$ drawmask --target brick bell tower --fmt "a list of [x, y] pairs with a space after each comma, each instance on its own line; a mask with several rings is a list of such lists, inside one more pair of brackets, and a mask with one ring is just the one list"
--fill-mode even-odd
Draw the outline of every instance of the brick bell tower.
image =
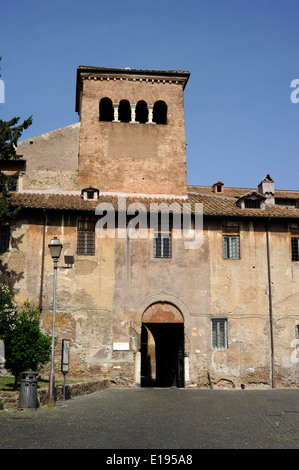
[[99, 189], [101, 193], [151, 194], [183, 196], [187, 194], [186, 153], [183, 92], [190, 75], [188, 71], [165, 71], [103, 68], [99, 67], [80, 66], [77, 71], [76, 108], [80, 118], [79, 185], [81, 190], [91, 186]]

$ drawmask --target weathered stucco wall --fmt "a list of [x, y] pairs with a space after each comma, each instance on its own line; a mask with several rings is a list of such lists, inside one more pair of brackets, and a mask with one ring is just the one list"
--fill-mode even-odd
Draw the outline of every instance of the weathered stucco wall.
[[[172, 259], [154, 259], [153, 238], [137, 239], [95, 238], [95, 256], [76, 255], [78, 213], [47, 212], [46, 225], [43, 281], [41, 271], [44, 227], [42, 213], [34, 214], [24, 211], [19, 221], [13, 227], [10, 250], [1, 256], [1, 280], [9, 284], [20, 304], [27, 299], [38, 304], [42, 300], [42, 324], [46, 331], [51, 331], [52, 314], [53, 264], [48, 247], [51, 238], [56, 235], [64, 246], [59, 265], [64, 266], [63, 255], [75, 254], [75, 263], [72, 269], [58, 269], [56, 333], [58, 341], [56, 348], [56, 365], [59, 372], [61, 341], [65, 337], [71, 340], [71, 375], [103, 376], [132, 385], [138, 374], [138, 355], [140, 351], [140, 338], [143, 315], [151, 305], [172, 305], [181, 312], [184, 323], [184, 349], [188, 364], [188, 385], [208, 386], [208, 372], [215, 387], [226, 386], [271, 386], [271, 351], [269, 309], [269, 294], [265, 223], [240, 221], [240, 260], [224, 260], [222, 249], [222, 221], [205, 221], [203, 245], [199, 250], [186, 250], [183, 240], [173, 239]], [[274, 362], [275, 382], [277, 386], [298, 386], [298, 361], [294, 361], [295, 340], [299, 323], [298, 302], [298, 263], [290, 261], [290, 235], [287, 223], [272, 225], [269, 232], [274, 350]], [[228, 323], [228, 349], [211, 348], [211, 318], [226, 318]], [[41, 281], [43, 294], [40, 300]]]
[[[235, 205], [236, 200], [219, 195], [217, 203], [227, 201], [215, 209], [216, 193], [204, 201], [208, 216], [204, 218], [203, 245], [198, 249], [186, 249], [184, 240], [173, 234], [171, 258], [154, 258], [154, 236], [145, 228], [146, 238], [95, 238], [95, 255], [77, 255], [77, 225], [82, 216], [95, 218], [95, 214], [80, 211], [80, 201], [73, 206], [53, 201], [51, 207], [46, 200], [38, 205], [31, 201], [12, 224], [9, 250], [0, 255], [1, 282], [8, 284], [18, 304], [28, 300], [39, 305], [42, 312], [42, 325], [46, 332], [51, 332], [53, 292], [53, 264], [48, 247], [52, 237], [57, 236], [64, 246], [58, 269], [56, 329], [56, 370], [60, 369], [61, 339], [71, 339], [70, 375], [105, 377], [128, 384], [140, 383], [142, 322], [149, 320], [149, 312], [160, 311], [160, 322], [170, 322], [172, 313], [176, 321], [184, 319], [183, 349], [186, 385], [208, 387], [210, 379], [215, 387], [263, 386], [271, 385], [272, 357], [276, 385], [298, 386], [299, 358], [294, 354], [299, 322], [299, 262], [291, 261], [290, 227], [287, 222], [272, 221], [269, 225], [271, 284], [268, 277], [266, 218], [249, 216], [238, 221], [234, 215], [241, 213]], [[183, 93], [189, 74], [182, 71], [135, 71], [82, 67], [77, 76], [77, 105], [81, 122], [19, 142], [18, 153], [24, 155], [20, 165], [19, 191], [57, 193], [67, 192], [79, 194], [82, 189], [93, 186], [102, 192], [150, 194], [154, 200], [156, 195], [187, 196], [186, 157]], [[110, 98], [115, 110], [122, 99], [128, 100], [132, 107], [143, 99], [151, 109], [156, 101], [163, 100], [167, 106], [167, 124], [128, 122], [104, 122], [99, 120], [99, 105], [102, 98]], [[222, 226], [238, 226], [240, 235], [240, 259], [223, 259]], [[228, 348], [213, 350], [211, 342], [211, 323], [212, 319], [227, 319]], [[75, 255], [75, 265], [70, 269], [64, 269], [64, 255]], [[182, 341], [182, 329], [178, 330], [178, 341]], [[283, 221], [284, 213], [282, 208], [278, 215]], [[227, 209], [231, 217], [211, 215], [226, 214]], [[153, 336], [149, 347], [154, 351]], [[274, 347], [271, 351], [271, 331]], [[15, 169], [6, 165], [6, 171]], [[269, 302], [271, 291], [272, 311]], [[32, 207], [46, 207], [38, 210]]]
[[[211, 373], [217, 380], [230, 376], [237, 382], [260, 385], [271, 383], [271, 353], [269, 288], [266, 231], [266, 222], [251, 221], [247, 222], [239, 222], [240, 230], [240, 259], [223, 259], [221, 237], [221, 224], [210, 224], [208, 233], [211, 249], [211, 317], [228, 318], [228, 349], [216, 351], [210, 361]], [[297, 307], [299, 300], [298, 284], [299, 264], [291, 261], [289, 228], [287, 222], [282, 224], [273, 222], [269, 227], [270, 264], [273, 332], [274, 342], [274, 371], [276, 384], [296, 383], [296, 376], [299, 366], [292, 362], [292, 353], [294, 349], [291, 342], [297, 339], [296, 325], [299, 319]]]

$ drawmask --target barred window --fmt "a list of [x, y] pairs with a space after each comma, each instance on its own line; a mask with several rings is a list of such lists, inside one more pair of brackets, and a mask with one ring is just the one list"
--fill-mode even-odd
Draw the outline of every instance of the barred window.
[[291, 237], [291, 247], [292, 257], [292, 261], [299, 261], [299, 236], [295, 236], [297, 237]]
[[223, 227], [222, 232], [223, 230], [223, 258], [226, 259], [240, 259], [240, 246], [239, 227]]
[[77, 253], [84, 255], [95, 255], [95, 223], [92, 221], [80, 220], [78, 221], [77, 242]]
[[227, 349], [227, 320], [225, 319], [212, 319], [211, 322], [211, 345], [213, 349]]
[[9, 247], [10, 231], [10, 227], [8, 226], [4, 226], [0, 227], [0, 253], [4, 253], [4, 252], [8, 251]]
[[157, 258], [170, 258], [171, 256], [171, 232], [167, 231], [168, 232], [164, 232], [158, 231], [160, 232], [155, 233], [154, 244], [154, 257]]
[[245, 199], [245, 208], [256, 208], [260, 209], [261, 207], [261, 203], [259, 199]]

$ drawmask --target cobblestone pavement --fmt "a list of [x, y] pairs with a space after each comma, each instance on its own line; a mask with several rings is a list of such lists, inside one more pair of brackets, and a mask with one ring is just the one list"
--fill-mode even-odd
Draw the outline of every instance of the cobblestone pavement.
[[249, 390], [220, 390], [133, 388], [109, 388], [93, 394], [78, 397], [58, 404], [54, 407], [43, 407], [36, 410], [24, 411], [0, 411], [0, 449], [235, 449], [299, 449], [299, 389]]

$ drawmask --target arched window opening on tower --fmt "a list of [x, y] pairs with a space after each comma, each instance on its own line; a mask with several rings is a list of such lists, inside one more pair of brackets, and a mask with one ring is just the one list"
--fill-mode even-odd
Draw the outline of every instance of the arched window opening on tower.
[[167, 124], [167, 106], [165, 102], [163, 101], [158, 101], [154, 104], [153, 111], [153, 122], [155, 122], [157, 124]]
[[100, 117], [99, 120], [102, 121], [113, 121], [114, 116], [114, 112], [112, 102], [110, 98], [102, 98], [100, 101], [99, 109], [99, 113]]
[[144, 123], [148, 122], [148, 110], [147, 103], [143, 100], [139, 101], [138, 100], [136, 107], [136, 115], [135, 120], [140, 123]]
[[130, 104], [128, 100], [121, 100], [119, 104], [118, 111], [118, 119], [120, 122], [124, 122], [129, 123], [131, 120], [131, 109]]

